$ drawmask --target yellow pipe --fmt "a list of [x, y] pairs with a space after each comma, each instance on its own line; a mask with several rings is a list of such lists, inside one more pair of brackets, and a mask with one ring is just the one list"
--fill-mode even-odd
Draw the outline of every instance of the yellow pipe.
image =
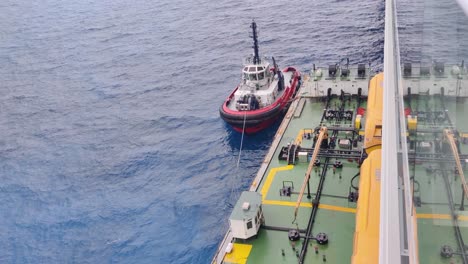
[[359, 182], [359, 197], [356, 212], [356, 224], [354, 236], [353, 253], [351, 260], [351, 263], [355, 264], [370, 263], [378, 263], [379, 255], [379, 236], [380, 214], [380, 180], [381, 158], [381, 150], [378, 149], [371, 152], [367, 158], [362, 164]]
[[367, 104], [367, 116], [365, 125], [364, 142], [364, 148], [368, 154], [368, 156], [361, 166], [359, 184], [359, 197], [356, 210], [356, 224], [354, 236], [353, 250], [353, 254], [351, 258], [351, 263], [355, 264], [368, 263], [378, 263], [379, 255], [380, 201], [380, 185], [381, 151], [382, 122], [383, 100], [383, 72], [373, 77], [369, 84], [369, 90]]
[[364, 141], [364, 147], [368, 154], [373, 150], [368, 148], [370, 148], [381, 145], [382, 127], [383, 96], [383, 81], [384, 75], [383, 73], [379, 73], [370, 80], [369, 87], [369, 91], [367, 103], [367, 109], [366, 114], [367, 114], [365, 126]]

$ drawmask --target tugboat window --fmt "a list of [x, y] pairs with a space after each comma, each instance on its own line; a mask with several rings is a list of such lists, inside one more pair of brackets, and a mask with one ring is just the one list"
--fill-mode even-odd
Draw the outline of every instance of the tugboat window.
[[264, 72], [260, 72], [262, 73], [259, 73], [258, 78], [259, 80], [263, 80], [264, 78]]
[[255, 80], [256, 82], [257, 78], [257, 75], [255, 74], [251, 74], [250, 76], [250, 80]]
[[253, 227], [252, 222], [252, 220], [249, 220], [247, 223], [247, 229], [251, 229]]

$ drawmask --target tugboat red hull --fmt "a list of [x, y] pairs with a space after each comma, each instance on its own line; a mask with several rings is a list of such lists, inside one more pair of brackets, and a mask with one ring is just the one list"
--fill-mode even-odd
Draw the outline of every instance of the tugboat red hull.
[[270, 126], [285, 112], [286, 112], [300, 85], [300, 72], [293, 67], [288, 67], [283, 70], [283, 72], [293, 72], [293, 76], [291, 80], [290, 85], [286, 87], [282, 96], [278, 98], [274, 103], [266, 107], [260, 109], [248, 111], [237, 111], [233, 110], [228, 107], [234, 97], [234, 94], [238, 88], [233, 91], [220, 108], [220, 115], [222, 119], [233, 127], [233, 129], [241, 133], [243, 132], [250, 134], [258, 132]]
[[[271, 125], [278, 119], [279, 115], [276, 116], [262, 122], [257, 125], [252, 126], [248, 127], [246, 125], [245, 129], [245, 133], [249, 134], [253, 134], [258, 132], [267, 128]], [[241, 133], [242, 133], [243, 128], [241, 127], [236, 126], [232, 125], [233, 129], [238, 132]]]

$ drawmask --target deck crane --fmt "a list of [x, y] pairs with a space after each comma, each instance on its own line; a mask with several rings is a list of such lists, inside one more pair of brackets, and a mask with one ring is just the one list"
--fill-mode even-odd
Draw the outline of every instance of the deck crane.
[[448, 141], [455, 159], [456, 164], [459, 174], [462, 183], [462, 187], [464, 191], [464, 195], [468, 200], [468, 188], [464, 175], [462, 166], [460, 160], [460, 158], [457, 146], [455, 140], [454, 134], [451, 130], [445, 129], [444, 134]]
[[313, 169], [315, 161], [320, 150], [320, 148], [321, 144], [324, 139], [327, 139], [328, 135], [327, 131], [328, 131], [327, 127], [323, 126], [320, 130], [314, 149], [311, 160], [310, 160], [306, 174], [299, 195], [295, 208], [294, 213], [294, 222], [296, 219], [299, 207], [306, 187], [308, 184], [309, 179]]

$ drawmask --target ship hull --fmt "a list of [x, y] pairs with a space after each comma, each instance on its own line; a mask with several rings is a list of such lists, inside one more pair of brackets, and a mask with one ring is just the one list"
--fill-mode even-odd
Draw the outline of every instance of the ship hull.
[[235, 115], [230, 115], [223, 111], [223, 109], [220, 109], [220, 114], [224, 121], [230, 125], [231, 125], [234, 130], [241, 133], [243, 131], [248, 134], [256, 133], [267, 128], [275, 122], [279, 117], [284, 109], [288, 109], [286, 107], [282, 109], [278, 103], [278, 107], [275, 108], [261, 115], [256, 115], [245, 113], [245, 126], [244, 123], [244, 114], [239, 116]]

